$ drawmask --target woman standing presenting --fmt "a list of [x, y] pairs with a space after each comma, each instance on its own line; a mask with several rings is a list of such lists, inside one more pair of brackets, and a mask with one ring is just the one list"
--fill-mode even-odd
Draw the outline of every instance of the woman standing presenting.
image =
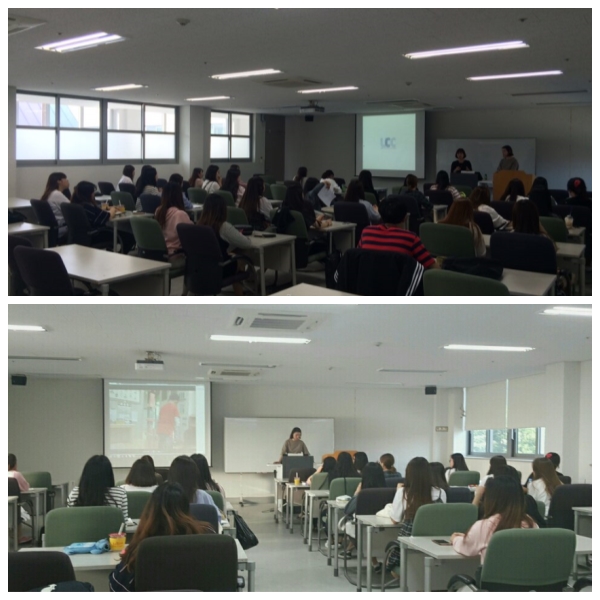
[[275, 464], [281, 463], [284, 455], [293, 454], [302, 454], [308, 457], [309, 452], [305, 444], [301, 439], [302, 434], [301, 429], [296, 427], [292, 431], [289, 438], [286, 441], [283, 446], [280, 458]]

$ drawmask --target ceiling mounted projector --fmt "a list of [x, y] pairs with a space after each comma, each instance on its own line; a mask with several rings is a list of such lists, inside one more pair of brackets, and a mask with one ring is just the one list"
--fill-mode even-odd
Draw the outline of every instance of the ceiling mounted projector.
[[311, 114], [324, 113], [326, 108], [318, 106], [316, 101], [310, 101], [308, 106], [302, 107], [301, 106], [299, 110], [301, 114]]
[[164, 363], [162, 360], [161, 355], [155, 352], [148, 351], [145, 359], [141, 360], [137, 360], [135, 366], [135, 371], [140, 370], [145, 371], [149, 370], [156, 371], [160, 371], [164, 370]]

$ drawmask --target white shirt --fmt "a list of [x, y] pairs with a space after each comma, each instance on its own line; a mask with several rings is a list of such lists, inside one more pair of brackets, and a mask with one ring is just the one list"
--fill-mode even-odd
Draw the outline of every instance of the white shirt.
[[118, 184], [127, 184], [134, 185], [133, 181], [128, 177], [124, 175], [123, 175], [119, 181]]
[[128, 484], [124, 484], [120, 486], [119, 486], [127, 492], [139, 492], [137, 491], [152, 493], [157, 487], [157, 485], [146, 487], [140, 487]]
[[508, 221], [498, 214], [496, 210], [490, 206], [483, 204], [478, 207], [479, 211], [489, 214], [492, 219], [494, 229], [501, 229], [505, 228], [508, 223]]
[[545, 506], [545, 516], [547, 516], [549, 509], [551, 497], [548, 493], [544, 481], [541, 479], [540, 479], [529, 482], [527, 486], [528, 494], [532, 496], [536, 501], [544, 502]]
[[323, 179], [319, 182], [325, 184], [329, 183], [330, 187], [331, 190], [336, 194], [340, 195], [342, 194], [342, 190], [341, 189], [333, 179]]
[[47, 200], [50, 205], [55, 216], [59, 226], [65, 226], [65, 220], [60, 207], [61, 203], [69, 203], [69, 199], [61, 192], [57, 190], [52, 191]]
[[[405, 495], [405, 488], [403, 487], [398, 489], [395, 495], [392, 506], [391, 517], [392, 520], [397, 523], [401, 523], [406, 506]], [[432, 501], [437, 501], [441, 498], [442, 503], [446, 503], [446, 492], [439, 488], [431, 487], [431, 493]]]
[[273, 207], [271, 203], [267, 198], [263, 197], [261, 197], [259, 203], [259, 211], [264, 214], [269, 221], [270, 221], [271, 217], [271, 213], [273, 209]]
[[202, 186], [202, 190], [203, 188], [209, 195], [218, 191], [221, 189], [219, 184], [215, 181], [213, 181], [205, 180]]
[[446, 470], [446, 478], [448, 482], [449, 482], [451, 474], [453, 474], [457, 470], [453, 468], [450, 469]]

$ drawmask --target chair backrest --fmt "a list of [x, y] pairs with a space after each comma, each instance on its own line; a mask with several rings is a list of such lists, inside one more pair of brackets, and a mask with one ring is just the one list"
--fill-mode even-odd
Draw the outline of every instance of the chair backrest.
[[227, 206], [227, 220], [230, 224], [234, 225], [249, 225], [248, 218], [244, 210], [236, 207]]
[[148, 213], [154, 215], [156, 211], [161, 204], [161, 197], [151, 194], [142, 194], [139, 198], [143, 212]]
[[557, 260], [556, 251], [551, 240], [541, 235], [526, 234], [503, 232], [498, 232], [490, 237], [490, 252], [491, 258], [500, 262], [504, 268], [551, 274], [557, 274]]
[[133, 199], [134, 197], [135, 199], [135, 185], [131, 184], [123, 183], [119, 184], [118, 183], [119, 191], [129, 193]]
[[329, 490], [329, 473], [317, 473], [311, 476], [311, 480], [310, 489], [313, 490]]
[[399, 202], [406, 207], [409, 218], [409, 230], [418, 235], [420, 231], [420, 225], [422, 220], [421, 213], [417, 199], [413, 196], [405, 194], [399, 196]]
[[201, 188], [195, 188], [190, 187], [187, 192], [189, 200], [194, 204], [203, 205], [208, 195], [207, 191]]
[[476, 223], [484, 235], [490, 235], [494, 233], [495, 229], [493, 223], [492, 217], [487, 213], [479, 210], [475, 210], [473, 215], [475, 223]]
[[329, 492], [329, 499], [334, 500], [338, 497], [344, 495], [353, 496], [361, 480], [359, 477], [350, 477], [348, 478], [338, 478], [331, 481]]
[[378, 204], [377, 203], [377, 199], [376, 195], [371, 192], [365, 192], [365, 200], [371, 204], [374, 205]]
[[46, 488], [51, 491], [52, 487], [52, 481], [51, 474], [48, 472], [37, 471], [39, 472], [32, 472], [22, 473], [24, 477], [31, 487], [36, 488]]
[[273, 198], [270, 184], [266, 182], [264, 184], [264, 197], [270, 200], [274, 199]]
[[174, 590], [200, 590], [206, 592], [237, 592], [237, 547], [233, 538], [225, 535], [180, 535], [178, 536], [164, 536], [147, 538], [140, 544], [136, 561], [135, 576], [135, 588], [137, 592]]
[[18, 482], [14, 477], [8, 477], [8, 496], [16, 496], [20, 498], [20, 490]]
[[514, 207], [516, 203], [507, 201], [494, 201], [490, 203], [490, 204], [493, 209], [501, 216], [508, 221], [512, 221], [512, 215]]
[[100, 181], [98, 183], [98, 187], [100, 191], [101, 195], [110, 195], [115, 189], [114, 185], [110, 182]]
[[360, 491], [357, 496], [356, 513], [358, 515], [374, 515], [388, 504], [393, 502], [396, 491], [397, 490], [388, 487], [384, 488], [373, 488]]
[[224, 198], [228, 207], [235, 207], [235, 200], [233, 196], [230, 191], [224, 190], [219, 190], [215, 192], [214, 193]]
[[510, 529], [494, 533], [490, 539], [481, 575], [481, 588], [491, 591], [561, 591], [566, 585], [570, 575], [576, 546], [576, 537], [573, 532], [556, 529]]
[[544, 502], [539, 500], [537, 501], [536, 502], [537, 508], [539, 513], [542, 518], [545, 516], [546, 512], [546, 507]]
[[567, 190], [557, 189], [549, 189], [550, 195], [555, 199], [558, 204], [562, 204], [563, 203], [569, 198], [569, 194]]
[[386, 487], [396, 489], [399, 483], [404, 483], [404, 478], [399, 476], [397, 477], [385, 477]]
[[460, 193], [465, 195], [468, 198], [472, 192], [473, 188], [471, 186], [462, 184], [452, 184], [455, 189]]
[[32, 242], [27, 238], [14, 235], [8, 235], [8, 265], [10, 274], [12, 279], [11, 284], [11, 295], [23, 295], [26, 289], [26, 285], [22, 277], [18, 264], [16, 260], [14, 250], [19, 246], [32, 248]]
[[557, 475], [560, 481], [564, 484], [569, 484], [569, 486], [572, 482], [572, 478], [569, 476], [561, 475]]
[[15, 260], [24, 283], [32, 296], [71, 296], [75, 294], [66, 269], [61, 257], [57, 253], [24, 246], [19, 246], [14, 249]]
[[48, 232], [48, 247], [55, 247], [58, 243], [58, 236], [59, 226], [51, 206], [48, 202], [32, 199], [30, 203], [39, 224], [51, 228]]
[[463, 258], [475, 258], [474, 235], [468, 228], [459, 226], [429, 223], [422, 223], [420, 230], [420, 237], [424, 245], [429, 252], [436, 256]]
[[455, 532], [465, 533], [478, 519], [478, 510], [476, 506], [470, 503], [455, 503], [451, 504], [439, 503], [435, 503], [421, 506], [417, 511], [414, 518], [412, 533], [413, 536], [448, 536]]
[[224, 501], [223, 496], [219, 491], [207, 490], [206, 489], [207, 492], [212, 498], [214, 502], [219, 509], [224, 512], [225, 510], [225, 505]]
[[154, 219], [143, 217], [130, 219], [132, 231], [137, 245], [138, 256], [152, 260], [163, 261], [167, 261], [168, 252], [163, 232], [158, 222]]
[[456, 471], [450, 475], [449, 482], [449, 486], [461, 486], [478, 485], [480, 481], [481, 477], [480, 472], [474, 471]]
[[54, 583], [76, 581], [74, 569], [68, 555], [59, 551], [34, 551], [30, 552], [9, 552], [8, 565], [8, 592], [25, 592], [37, 588], [45, 587]]
[[88, 542], [94, 542], [108, 537], [109, 534], [118, 532], [123, 522], [123, 513], [120, 509], [113, 506], [58, 508], [51, 511], [46, 516], [44, 545], [48, 547], [68, 546], [73, 543]]
[[428, 189], [425, 194], [429, 197], [430, 202], [434, 205], [444, 205], [449, 208], [453, 202], [453, 197], [451, 192], [447, 191], [434, 190]]
[[540, 217], [540, 224], [546, 231], [551, 238], [556, 242], [566, 242], [568, 237], [568, 230], [564, 220], [554, 217]]
[[451, 487], [446, 491], [447, 499], [447, 503], [471, 503], [473, 499], [473, 492], [467, 487]]
[[360, 241], [363, 230], [370, 225], [369, 215], [365, 206], [358, 202], [354, 202], [338, 201], [333, 204], [335, 220], [341, 222], [355, 223], [357, 226], [355, 230], [355, 234], [356, 244]]
[[151, 493], [143, 491], [127, 491], [128, 513], [129, 518], [134, 519], [139, 519], [146, 505], [150, 499]]
[[572, 485], [563, 485], [556, 488], [551, 499], [548, 514], [548, 526], [554, 528], [561, 528], [574, 530], [574, 518], [573, 507], [592, 507], [592, 484], [574, 484]]
[[273, 183], [275, 184], [270, 184], [270, 188], [272, 196], [274, 200], [279, 200], [283, 201], [285, 198], [287, 190], [287, 186], [285, 184], [281, 184]]
[[509, 296], [509, 289], [502, 283], [486, 277], [476, 276], [444, 270], [434, 269], [429, 269], [424, 274], [424, 291], [426, 296]]
[[66, 223], [68, 231], [68, 244], [75, 244], [85, 246], [91, 246], [92, 241], [90, 224], [84, 209], [82, 206], [70, 203], [62, 203], [60, 207]]
[[194, 295], [216, 295], [221, 291], [223, 278], [223, 270], [220, 264], [223, 258], [220, 246], [214, 231], [210, 227], [188, 224], [178, 224], [177, 230], [186, 258], [186, 271], [185, 278], [188, 289]]
[[136, 204], [133, 195], [127, 192], [118, 192], [114, 191], [110, 194], [111, 198], [111, 202], [113, 206], [124, 206], [127, 211], [136, 211]]
[[219, 532], [219, 515], [212, 505], [204, 504], [190, 504], [190, 515], [196, 520], [209, 523], [215, 532]]

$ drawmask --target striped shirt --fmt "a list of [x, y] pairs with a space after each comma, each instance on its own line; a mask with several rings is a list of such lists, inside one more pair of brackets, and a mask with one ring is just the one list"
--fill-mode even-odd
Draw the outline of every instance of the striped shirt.
[[382, 224], [366, 227], [363, 231], [359, 247], [366, 250], [376, 250], [390, 252], [398, 252], [410, 255], [425, 268], [430, 268], [436, 263], [434, 259], [425, 248], [417, 235], [409, 231], [392, 226]]
[[[460, 200], [462, 197], [460, 193], [456, 188], [452, 186], [448, 186], [444, 191], [450, 192], [453, 198], [453, 200]], [[433, 191], [440, 191], [437, 184], [435, 184], [431, 186], [430, 190]]]
[[[123, 513], [124, 520], [127, 521], [128, 517], [128, 509], [127, 492], [122, 488], [118, 487], [108, 488], [105, 497], [105, 506], [114, 506], [121, 509]], [[69, 495], [67, 502], [67, 507], [78, 507], [77, 501], [79, 494], [79, 487], [77, 486], [72, 489]]]

